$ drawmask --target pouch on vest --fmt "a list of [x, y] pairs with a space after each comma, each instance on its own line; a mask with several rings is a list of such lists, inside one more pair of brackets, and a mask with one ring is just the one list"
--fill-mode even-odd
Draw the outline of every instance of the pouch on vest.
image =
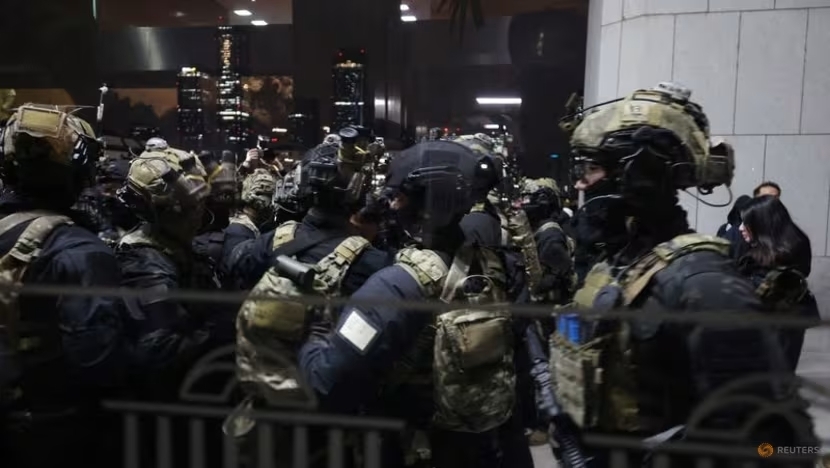
[[756, 289], [756, 293], [764, 304], [771, 306], [776, 310], [787, 311], [795, 310], [794, 306], [800, 303], [809, 292], [809, 288], [805, 277], [798, 271], [791, 268], [781, 267], [772, 270], [766, 274], [763, 280]]
[[[40, 253], [43, 242], [54, 229], [60, 226], [74, 224], [69, 217], [46, 212], [34, 211], [11, 214], [0, 221], [0, 235], [24, 223], [29, 223], [8, 253], [0, 258], [0, 282], [10, 286], [20, 284], [28, 268]], [[36, 355], [46, 344], [43, 336], [38, 336], [35, 330], [21, 325], [27, 320], [21, 316], [18, 293], [5, 291], [0, 293], [0, 349], [7, 353], [3, 360], [5, 365], [21, 366], [20, 358], [28, 354]], [[0, 404], [20, 396], [19, 388], [0, 388]], [[10, 375], [19, 373], [20, 369], [11, 369]], [[30, 335], [26, 334], [26, 329], [35, 334]]]
[[[510, 417], [515, 401], [515, 371], [513, 361], [514, 347], [510, 316], [504, 292], [506, 277], [502, 261], [494, 252], [476, 246], [464, 247], [457, 253], [445, 282], [441, 300], [448, 303], [455, 301], [467, 302], [467, 307], [440, 314], [436, 321], [433, 376], [435, 404], [434, 424], [441, 428], [454, 431], [480, 433], [499, 426]], [[480, 265], [481, 275], [468, 275], [473, 261]], [[483, 309], [477, 306], [505, 304], [503, 308]]]
[[[589, 334], [584, 344], [575, 344], [558, 330], [551, 338], [551, 371], [556, 393], [562, 403], [563, 409], [571, 415], [577, 424], [584, 428], [628, 432], [653, 429], [641, 427], [636, 385], [636, 362], [632, 361], [631, 325], [626, 322], [604, 322], [594, 326], [595, 334]], [[696, 251], [713, 251], [726, 255], [729, 243], [713, 237], [696, 234], [681, 235], [657, 246], [650, 252], [629, 266], [616, 278], [610, 266], [604, 263], [596, 265], [586, 278], [584, 287], [574, 295], [577, 307], [598, 310], [609, 310], [620, 307], [629, 307], [647, 290], [654, 276], [679, 258]]]

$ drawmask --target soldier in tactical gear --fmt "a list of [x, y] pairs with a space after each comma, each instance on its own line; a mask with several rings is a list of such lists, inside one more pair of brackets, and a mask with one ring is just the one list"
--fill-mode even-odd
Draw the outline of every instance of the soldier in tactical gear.
[[[331, 332], [316, 327], [300, 351], [299, 361], [304, 377], [327, 410], [356, 412], [359, 408], [406, 419], [415, 429], [431, 434], [431, 466], [448, 467], [533, 466], [522, 428], [514, 412], [515, 378], [512, 323], [506, 311], [476, 312], [478, 318], [472, 321], [468, 310], [444, 313], [433, 323], [431, 315], [409, 311], [400, 301], [463, 300], [504, 303], [515, 298], [524, 286], [510, 282], [523, 277], [520, 270], [504, 253], [473, 244], [463, 247], [466, 238], [458, 223], [476, 202], [476, 188], [488, 181], [476, 181], [482, 157], [464, 146], [448, 141], [423, 142], [401, 153], [391, 164], [386, 188], [394, 194], [392, 208], [419, 246], [398, 251], [395, 264], [374, 274], [351, 298], [357, 300], [383, 301], [384, 306], [347, 306]], [[401, 466], [414, 443], [413, 439], [390, 444], [383, 466]], [[449, 351], [455, 338], [481, 345], [466, 348], [464, 368]], [[467, 323], [463, 330], [456, 328], [458, 323]], [[484, 328], [493, 333], [484, 338]]]
[[139, 337], [139, 346], [142, 350], [145, 370], [160, 371], [154, 375], [153, 389], [147, 389], [150, 398], [173, 399], [183, 372], [193, 359], [211, 347], [233, 340], [233, 312], [213, 305], [202, 308], [200, 304], [183, 304], [165, 297], [167, 291], [174, 289], [216, 290], [220, 286], [209, 259], [193, 251], [192, 242], [204, 218], [205, 206], [211, 191], [207, 175], [198, 158], [181, 150], [168, 148], [160, 151], [148, 151], [132, 162], [126, 184], [121, 193], [122, 200], [143, 220], [137, 228], [123, 237], [116, 250], [123, 272], [123, 285], [147, 291], [139, 300], [128, 302], [132, 317], [138, 319], [137, 328], [143, 331]]
[[[730, 185], [735, 164], [732, 152], [725, 143], [710, 144], [708, 120], [700, 107], [689, 100], [691, 91], [678, 85], [663, 82], [651, 90], [639, 90], [584, 117], [572, 134], [571, 145], [578, 158], [601, 162], [607, 182], [616, 188], [612, 195], [627, 218], [628, 246], [607, 261], [596, 265], [586, 277], [585, 284], [575, 295], [576, 307], [600, 311], [621, 307], [642, 310], [643, 315], [652, 310], [693, 312], [715, 310], [721, 312], [762, 310], [753, 284], [741, 277], [728, 261], [728, 243], [720, 239], [691, 232], [684, 211], [678, 206], [677, 189], [696, 187], [704, 194], [721, 184]], [[551, 371], [558, 399], [577, 424], [586, 430], [633, 434], [657, 434], [656, 441], [679, 436], [695, 441], [708, 440], [700, 429], [718, 429], [734, 435], [753, 416], [746, 407], [731, 406], [708, 415], [703, 426], [685, 426], [696, 407], [723, 385], [757, 373], [778, 372], [791, 376], [774, 333], [766, 329], [699, 325], [681, 326], [651, 321], [585, 323], [577, 317], [563, 315], [551, 341]], [[811, 422], [805, 414], [767, 416], [750, 429], [749, 440], [720, 441], [730, 443], [812, 446]], [[799, 401], [793, 389], [766, 384], [749, 389], [752, 398]], [[604, 467], [610, 462], [604, 453], [597, 453], [593, 463]], [[797, 428], [785, 421], [804, 423]], [[580, 368], [578, 376], [569, 371]]]
[[[223, 159], [219, 162], [212, 158], [204, 158], [207, 164], [203, 166], [206, 173], [206, 182], [210, 187], [209, 195], [205, 202], [204, 219], [200, 224], [201, 228], [199, 233], [194, 240], [194, 248], [196, 252], [211, 259], [215, 268], [221, 266], [225, 256], [225, 252], [230, 250], [225, 246], [225, 230], [228, 226], [231, 215], [236, 208], [236, 203], [238, 191], [236, 172], [233, 153], [223, 151]], [[226, 281], [223, 272], [218, 270], [220, 281]]]
[[[341, 135], [352, 135], [345, 146], [321, 144], [306, 155], [299, 167], [300, 172], [296, 200], [298, 207], [310, 207], [301, 222], [282, 223], [276, 230], [265, 233], [255, 240], [241, 242], [231, 254], [232, 274], [240, 281], [244, 288], [251, 288], [275, 262], [277, 246], [288, 241], [280, 236], [280, 227], [284, 230], [296, 229], [296, 238], [306, 237], [310, 244], [299, 254], [302, 262], [317, 262], [332, 250], [348, 235], [361, 234], [369, 230], [354, 216], [363, 208], [370, 185], [366, 170], [367, 151], [355, 145], [358, 133], [347, 128], [341, 131]], [[389, 263], [388, 256], [376, 249], [365, 250], [352, 266], [343, 281], [344, 292], [349, 294], [357, 289], [371, 274]]]
[[[123, 384], [125, 370], [130, 363], [125, 342], [123, 304], [113, 298], [97, 296], [72, 297], [18, 296], [5, 291], [0, 298], [0, 421], [0, 449], [5, 467], [75, 466], [104, 467], [118, 463], [111, 450], [118, 444], [110, 438], [113, 427], [96, 408], [97, 401]], [[118, 287], [120, 278], [119, 266], [111, 250], [95, 234], [75, 224], [69, 210], [83, 189], [92, 183], [100, 150], [91, 126], [86, 122], [53, 106], [26, 104], [17, 109], [0, 132], [0, 157], [2, 161], [2, 177], [8, 188], [0, 200], [0, 279], [4, 283], [68, 284], [79, 288], [96, 287]], [[96, 441], [97, 451], [88, 450], [90, 440]]]
[[561, 304], [570, 300], [575, 288], [575, 280], [573, 272], [572, 257], [574, 249], [574, 242], [560, 225], [562, 217], [559, 189], [555, 181], [549, 178], [523, 180], [521, 191], [521, 206], [527, 215], [530, 225], [533, 230], [535, 242], [538, 249], [538, 257], [544, 273], [538, 288], [543, 291], [545, 301], [554, 304]]
[[[312, 207], [301, 222], [287, 222], [254, 240], [252, 251], [239, 262], [242, 266], [260, 264], [268, 268], [250, 291], [255, 296], [288, 296], [308, 294], [332, 297], [351, 295], [374, 273], [392, 262], [386, 254], [374, 248], [352, 223], [352, 217], [361, 208], [368, 186], [362, 182], [362, 155], [357, 148], [349, 149], [348, 142], [342, 149], [332, 145], [320, 145], [304, 162], [300, 195]], [[252, 298], [243, 304], [237, 319], [237, 375], [248, 397], [239, 408], [307, 404], [313, 404], [314, 398], [302, 389], [296, 367], [296, 352], [309, 331], [309, 323], [318, 326], [337, 319], [335, 310], [311, 307], [284, 301], [260, 301]], [[238, 412], [226, 422], [226, 433], [245, 438], [252, 425], [243, 425], [244, 412]], [[280, 445], [275, 451], [280, 462], [289, 452]], [[290, 441], [290, 434], [285, 434], [281, 442]], [[246, 245], [242, 244], [236, 249], [244, 249]]]
[[476, 201], [471, 210], [461, 221], [461, 226], [469, 242], [477, 242], [482, 245], [491, 247], [506, 246], [509, 242], [509, 235], [507, 231], [507, 221], [506, 214], [498, 207], [498, 200], [494, 200], [489, 196], [503, 178], [503, 168], [501, 159], [493, 154], [494, 142], [489, 136], [482, 134], [460, 136], [453, 141], [470, 149], [481, 158], [477, 168], [478, 174], [475, 180], [474, 195]]

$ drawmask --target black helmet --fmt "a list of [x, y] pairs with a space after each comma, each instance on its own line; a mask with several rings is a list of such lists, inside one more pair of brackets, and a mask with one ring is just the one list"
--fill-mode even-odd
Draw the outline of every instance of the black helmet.
[[408, 204], [401, 212], [402, 223], [412, 229], [417, 228], [420, 232], [424, 244], [431, 248], [430, 243], [436, 241], [438, 237], [459, 234], [458, 221], [470, 211], [476, 200], [475, 190], [477, 178], [480, 174], [481, 157], [468, 147], [448, 141], [431, 141], [420, 143], [404, 151], [391, 162], [386, 184], [387, 190], [406, 196]]
[[301, 164], [300, 177], [297, 196], [303, 205], [320, 209], [327, 212], [337, 212], [352, 213], [357, 210], [364, 200], [369, 188], [368, 182], [363, 171], [348, 164], [344, 164], [339, 156], [340, 148], [334, 145], [322, 144], [311, 150], [305, 155]]

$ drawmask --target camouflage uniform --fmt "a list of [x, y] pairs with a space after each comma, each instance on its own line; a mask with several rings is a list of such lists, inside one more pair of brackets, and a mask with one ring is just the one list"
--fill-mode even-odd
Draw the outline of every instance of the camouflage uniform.
[[[570, 139], [578, 157], [603, 158], [610, 168], [614, 159], [627, 156], [611, 174], [618, 179], [624, 209], [631, 211], [629, 227], [648, 234], [632, 238], [632, 248], [593, 268], [573, 300], [577, 308], [601, 310], [623, 307], [641, 311], [664, 310], [692, 313], [701, 310], [749, 311], [762, 309], [753, 286], [729, 266], [727, 241], [689, 232], [683, 211], [677, 209], [676, 189], [696, 186], [706, 191], [731, 180], [735, 160], [727, 147], [709, 144], [709, 127], [701, 108], [688, 100], [690, 92], [673, 84], [662, 84], [651, 90], [640, 90], [585, 117]], [[775, 336], [765, 330], [705, 326], [682, 327], [651, 320], [589, 323], [564, 314], [551, 340], [551, 370], [558, 399], [577, 424], [587, 430], [635, 434], [664, 434], [667, 438], [687, 423], [696, 406], [727, 382], [763, 372], [787, 372]], [[763, 424], [749, 429], [750, 440], [715, 440], [721, 442], [756, 444], [772, 438], [787, 446], [803, 434], [779, 419], [772, 429]], [[705, 422], [728, 432], [749, 420], [752, 410], [743, 409], [725, 412], [718, 410]], [[647, 178], [660, 173], [652, 166], [649, 172], [638, 172], [638, 164], [656, 164], [647, 158], [657, 158], [666, 168], [661, 181]], [[766, 388], [748, 390], [754, 398], [785, 397]], [[686, 439], [704, 439], [699, 426], [684, 426]], [[610, 461], [600, 452], [594, 461], [599, 467]], [[811, 426], [808, 418], [793, 414], [803, 425], [799, 429]], [[659, 220], [649, 217], [652, 210], [668, 215]]]

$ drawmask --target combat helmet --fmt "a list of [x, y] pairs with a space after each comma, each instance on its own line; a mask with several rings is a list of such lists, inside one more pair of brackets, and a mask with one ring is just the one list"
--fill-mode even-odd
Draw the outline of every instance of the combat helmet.
[[734, 171], [734, 154], [726, 143], [711, 144], [709, 122], [701, 107], [690, 100], [691, 93], [689, 89], [674, 83], [661, 83], [652, 89], [635, 91], [621, 100], [607, 104], [584, 116], [571, 136], [571, 145], [576, 155], [575, 162], [590, 162], [600, 165], [620, 179], [636, 174], [649, 176], [667, 170], [671, 184], [675, 190], [696, 187], [706, 194], [719, 185], [730, 185]]
[[136, 215], [154, 228], [179, 241], [189, 241], [196, 233], [202, 223], [206, 200], [210, 194], [210, 188], [204, 168], [197, 157], [184, 151], [172, 148], [167, 148], [162, 150], [146, 151], [131, 163], [125, 186], [121, 192], [121, 199], [135, 211]]
[[521, 204], [523, 208], [532, 222], [537, 222], [541, 220], [549, 218], [561, 210], [560, 191], [558, 185], [554, 179], [550, 178], [541, 178], [537, 179], [524, 179], [521, 184], [520, 190], [521, 196]]
[[262, 213], [263, 217], [273, 215], [272, 203], [276, 187], [276, 180], [272, 173], [266, 169], [258, 168], [243, 180], [241, 198], [243, 206], [255, 209], [257, 213]]
[[71, 206], [83, 190], [94, 182], [96, 162], [101, 151], [92, 128], [86, 121], [55, 106], [28, 103], [18, 108], [0, 130], [0, 156], [3, 180], [18, 193], [64, 207]]

